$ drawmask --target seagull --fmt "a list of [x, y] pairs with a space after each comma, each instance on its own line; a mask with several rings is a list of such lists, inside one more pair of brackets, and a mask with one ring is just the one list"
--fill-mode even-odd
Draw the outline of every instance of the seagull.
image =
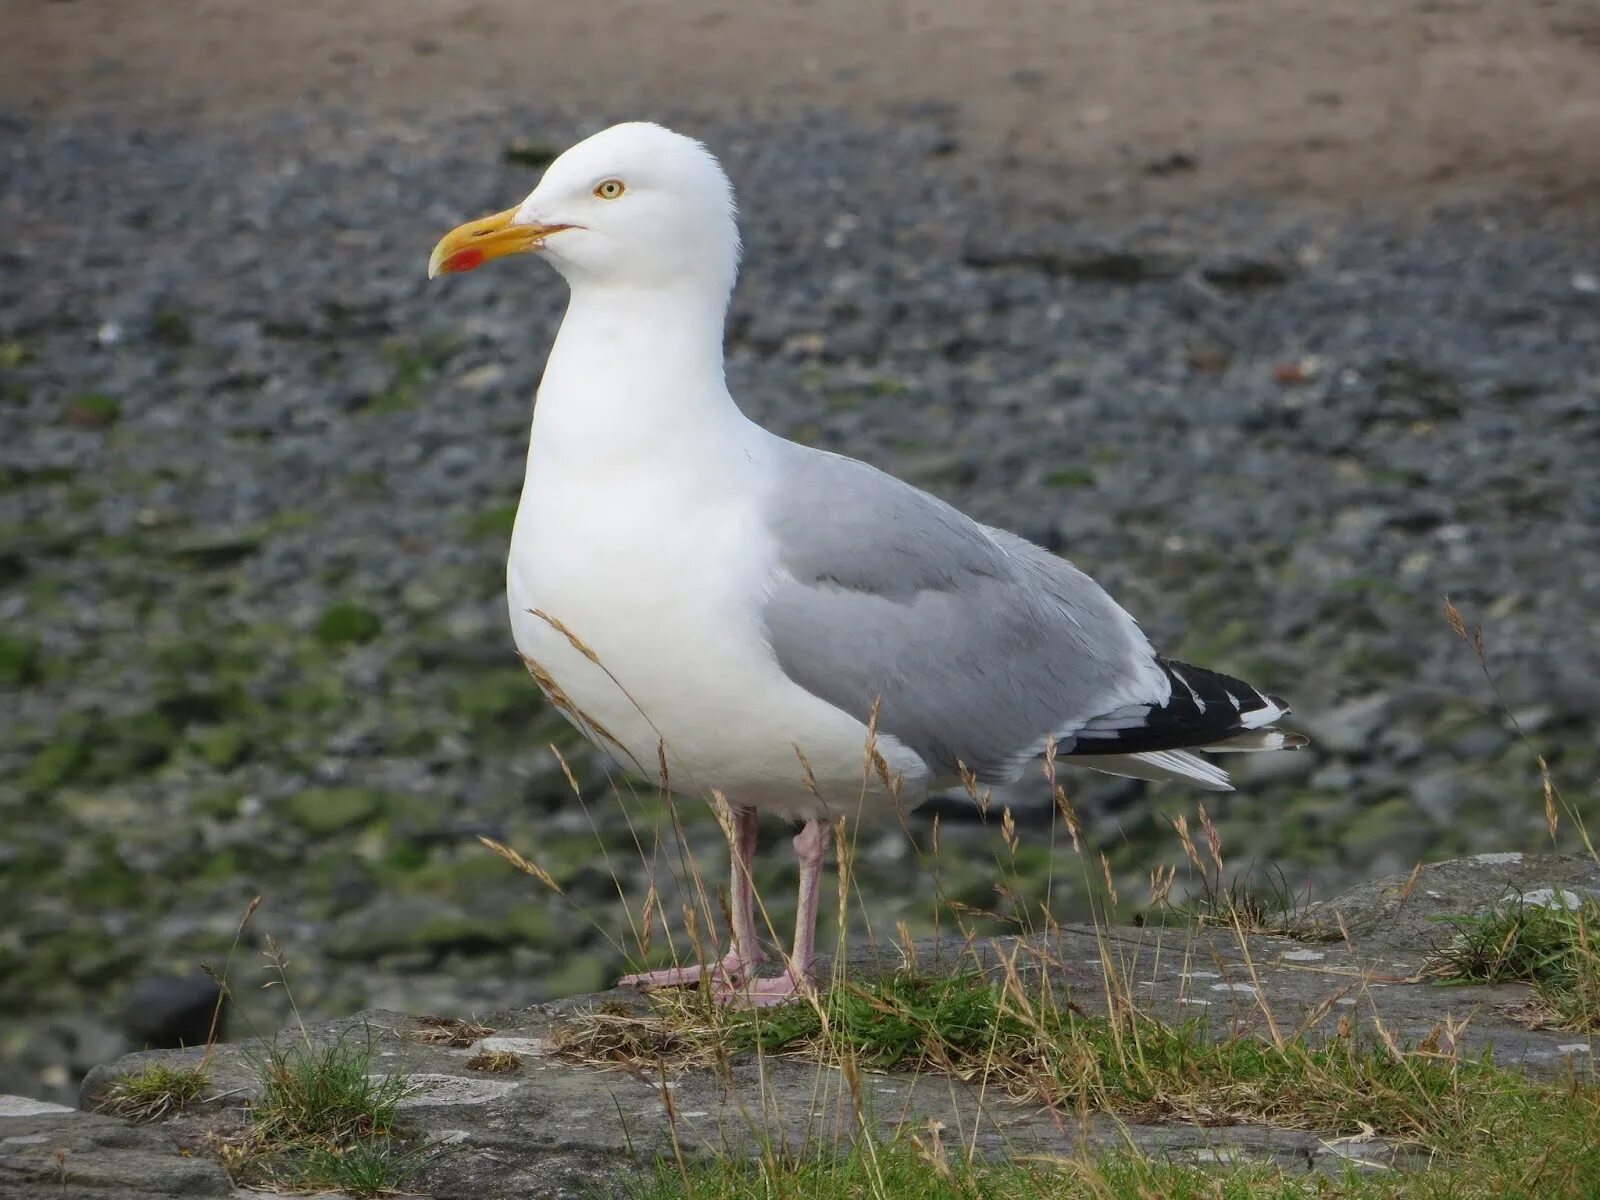
[[[1227, 773], [1194, 752], [1293, 750], [1306, 739], [1274, 727], [1289, 705], [1235, 678], [1161, 657], [1126, 610], [1074, 565], [1012, 533], [978, 523], [944, 502], [859, 460], [786, 441], [743, 416], [725, 384], [723, 327], [741, 256], [733, 187], [703, 144], [654, 123], [631, 122], [605, 129], [560, 154], [521, 205], [452, 229], [431, 252], [428, 277], [470, 271], [496, 258], [534, 253], [566, 278], [570, 298], [537, 392], [523, 487], [508, 554], [507, 595], [515, 645], [548, 699], [600, 748], [675, 792], [710, 800], [731, 843], [730, 948], [718, 962], [630, 974], [620, 984], [640, 988], [706, 985], [719, 1001], [763, 1006], [810, 994], [821, 872], [840, 822], [892, 814], [948, 787], [1010, 784], [1043, 755], [1113, 774], [1230, 791]], [[759, 814], [798, 821], [799, 900], [793, 945], [778, 976], [762, 976], [751, 876]]]

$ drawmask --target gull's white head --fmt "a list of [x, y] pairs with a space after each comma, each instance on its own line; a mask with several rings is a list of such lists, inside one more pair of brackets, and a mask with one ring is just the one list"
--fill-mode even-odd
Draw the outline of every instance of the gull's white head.
[[571, 147], [551, 163], [534, 191], [516, 208], [460, 226], [440, 240], [429, 259], [429, 276], [472, 270], [490, 259], [517, 253], [540, 252], [576, 287], [594, 284], [627, 287], [695, 286], [731, 290], [738, 263], [739, 245], [732, 188], [719, 163], [701, 143], [653, 123], [635, 122], [615, 125]]

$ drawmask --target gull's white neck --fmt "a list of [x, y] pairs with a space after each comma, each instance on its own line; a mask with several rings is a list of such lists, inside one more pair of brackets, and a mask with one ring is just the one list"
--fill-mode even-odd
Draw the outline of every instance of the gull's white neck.
[[680, 287], [629, 288], [582, 283], [575, 285], [539, 389], [530, 444], [530, 467], [536, 458], [595, 468], [646, 461], [693, 450], [698, 458], [738, 441], [749, 426], [733, 402], [725, 386], [722, 341], [727, 292], [695, 280]]

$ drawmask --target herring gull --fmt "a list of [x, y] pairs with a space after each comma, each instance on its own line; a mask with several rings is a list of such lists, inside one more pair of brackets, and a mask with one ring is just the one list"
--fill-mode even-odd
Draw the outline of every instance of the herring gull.
[[[731, 947], [719, 962], [630, 975], [623, 983], [650, 988], [706, 982], [720, 999], [770, 1005], [805, 991], [812, 969], [821, 867], [837, 821], [887, 814], [956, 782], [1011, 783], [1052, 745], [1060, 760], [1111, 773], [1227, 791], [1227, 773], [1194, 752], [1294, 749], [1305, 739], [1272, 727], [1289, 706], [1243, 681], [1159, 656], [1129, 614], [1080, 569], [1016, 535], [977, 523], [946, 503], [866, 464], [779, 438], [741, 415], [725, 384], [722, 331], [741, 253], [730, 181], [701, 143], [651, 123], [606, 128], [560, 155], [521, 205], [450, 231], [431, 253], [428, 275], [468, 271], [494, 258], [535, 251], [567, 279], [571, 296], [539, 387], [506, 585], [515, 643], [546, 693], [592, 741], [628, 765], [717, 804], [732, 846]], [[755, 975], [765, 956], [757, 934], [750, 873], [758, 813], [798, 821], [799, 904], [792, 952], [776, 978]]]

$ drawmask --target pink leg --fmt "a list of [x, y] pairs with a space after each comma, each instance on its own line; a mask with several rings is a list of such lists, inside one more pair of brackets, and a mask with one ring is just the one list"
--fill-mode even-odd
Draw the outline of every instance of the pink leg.
[[815, 819], [807, 822], [793, 842], [799, 865], [799, 892], [793, 953], [782, 976], [751, 979], [744, 988], [719, 994], [718, 998], [727, 1002], [743, 1002], [755, 1007], [766, 1007], [783, 1003], [802, 994], [811, 987], [815, 953], [815, 938], [821, 877], [827, 848], [832, 836], [832, 821]]
[[721, 989], [743, 982], [765, 958], [758, 939], [754, 916], [751, 867], [756, 844], [757, 821], [754, 809], [742, 808], [734, 812], [734, 839], [730, 848], [731, 868], [731, 946], [723, 958], [708, 967], [698, 964], [627, 975], [618, 981], [618, 986], [648, 990], [669, 987], [693, 986], [708, 974], [714, 988]]

